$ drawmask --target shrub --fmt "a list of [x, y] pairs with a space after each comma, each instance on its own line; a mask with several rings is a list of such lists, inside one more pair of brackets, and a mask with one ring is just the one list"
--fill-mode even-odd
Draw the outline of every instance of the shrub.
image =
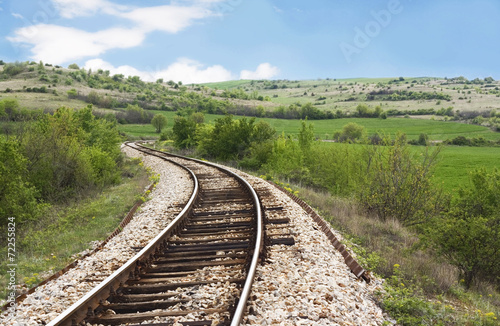
[[117, 114], [117, 119], [125, 123], [132, 123], [141, 124], [150, 123], [154, 115], [150, 112], [145, 111], [145, 110], [137, 105], [130, 105], [130, 103], [124, 111], [126, 112]]
[[67, 92], [68, 97], [69, 99], [73, 99], [77, 97], [78, 94], [77, 93], [76, 89], [72, 88], [74, 89], [72, 89], [68, 91]]
[[2, 71], [1, 74], [7, 77], [12, 77], [21, 73], [25, 70], [26, 64], [18, 62], [14, 62], [16, 63], [9, 63], [5, 65], [4, 66]]
[[459, 197], [453, 205], [449, 212], [440, 219], [434, 220], [426, 230], [425, 242], [430, 243], [438, 254], [448, 259], [450, 263], [458, 267], [465, 284], [468, 289], [477, 277], [489, 280], [500, 286], [500, 236], [500, 171], [487, 172], [484, 168], [471, 173], [471, 186], [460, 190]]
[[17, 222], [22, 222], [36, 218], [40, 212], [42, 207], [36, 200], [38, 193], [34, 186], [28, 182], [27, 178], [28, 166], [29, 161], [23, 156], [18, 142], [11, 140], [5, 140], [0, 136], [0, 221], [3, 225], [7, 225], [7, 221], [9, 217], [15, 217]]
[[412, 286], [408, 286], [403, 279], [398, 263], [394, 267], [394, 275], [388, 279], [387, 285], [384, 287], [386, 292], [382, 300], [382, 308], [390, 313], [391, 317], [395, 318], [398, 324], [411, 326], [426, 325], [434, 324], [437, 318], [437, 312], [432, 303], [428, 302], [422, 295], [418, 289]]
[[197, 124], [192, 120], [185, 118], [187, 117], [181, 117], [179, 116], [175, 118], [173, 127], [172, 129], [174, 138], [174, 145], [178, 148], [188, 148], [192, 147], [196, 145], [196, 141], [195, 140], [196, 136]]
[[39, 192], [41, 199], [51, 202], [61, 201], [88, 189], [97, 187], [116, 182], [118, 177], [116, 167], [120, 157], [119, 143], [120, 139], [118, 132], [112, 123], [102, 119], [95, 119], [91, 107], [76, 112], [66, 108], [60, 108], [51, 116], [47, 114], [34, 123], [26, 127], [23, 131], [21, 142], [24, 154], [30, 163], [27, 168], [27, 178], [36, 188]]
[[[368, 172], [367, 187], [358, 191], [359, 200], [367, 210], [375, 213], [383, 219], [392, 218], [399, 219], [405, 226], [417, 225], [425, 222], [441, 210], [443, 204], [441, 194], [431, 183], [431, 174], [432, 168], [440, 151], [440, 146], [432, 151], [427, 147], [420, 158], [412, 155], [404, 134], [398, 134], [393, 144], [387, 147], [377, 146], [367, 147]], [[389, 139], [384, 144], [389, 145]]]
[[86, 102], [91, 104], [96, 105], [101, 101], [101, 95], [100, 95], [96, 92], [95, 91], [91, 91], [87, 96], [87, 98]]
[[244, 118], [235, 121], [231, 115], [228, 115], [223, 118], [219, 118], [215, 120], [215, 124], [211, 134], [207, 136], [206, 141], [202, 142], [199, 147], [203, 152], [212, 157], [216, 157], [224, 160], [238, 158], [242, 158], [250, 146], [254, 132], [255, 124], [255, 118], [250, 119]]
[[344, 126], [341, 132], [336, 132], [333, 137], [338, 141], [341, 142], [355, 142], [360, 140], [364, 137], [366, 132], [364, 127], [358, 124], [354, 123], [349, 123], [345, 125]]

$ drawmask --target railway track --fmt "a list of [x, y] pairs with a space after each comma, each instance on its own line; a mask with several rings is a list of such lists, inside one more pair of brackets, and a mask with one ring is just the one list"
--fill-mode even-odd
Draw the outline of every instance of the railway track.
[[137, 254], [94, 289], [52, 321], [48, 325], [76, 325], [81, 323], [101, 325], [140, 324], [170, 325], [179, 320], [184, 325], [238, 325], [243, 315], [264, 241], [263, 230], [263, 216], [260, 201], [254, 189], [244, 180], [232, 172], [205, 162], [170, 156], [133, 143], [126, 144], [149, 155], [153, 155], [183, 166], [188, 170], [195, 185], [191, 199], [172, 223], [144, 248], [136, 248]]
[[[256, 289], [249, 298], [258, 263], [274, 265], [276, 250], [293, 260], [310, 251], [295, 247], [296, 227], [288, 218], [297, 213], [267, 185], [253, 181], [255, 189], [246, 181], [230, 170], [210, 163], [165, 153], [148, 148], [136, 143], [128, 143], [127, 146], [178, 165], [188, 172], [193, 185], [193, 191], [187, 204], [178, 206], [179, 213], [168, 226], [144, 247], [130, 247], [138, 253], [69, 308], [47, 324], [50, 325], [239, 325], [246, 310], [248, 314], [245, 320], [251, 317], [255, 319], [255, 300], [262, 294]], [[299, 199], [292, 196], [293, 200], [305, 209], [316, 221], [333, 246], [340, 251], [352, 273], [369, 282], [368, 276], [334, 236], [323, 220], [308, 206]], [[263, 273], [260, 269], [258, 281], [261, 292]], [[290, 249], [270, 247], [274, 245], [291, 245]], [[246, 309], [247, 300], [250, 306]]]

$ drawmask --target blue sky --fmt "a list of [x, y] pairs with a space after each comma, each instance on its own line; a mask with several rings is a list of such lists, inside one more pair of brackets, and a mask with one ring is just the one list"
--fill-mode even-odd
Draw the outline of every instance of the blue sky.
[[423, 76], [450, 77], [462, 75], [472, 79], [491, 76], [500, 80], [500, 0], [467, 0], [310, 0], [154, 0], [132, 1], [97, 0], [0, 0], [0, 59], [7, 62], [33, 60], [65, 66], [75, 62], [81, 67], [96, 69], [100, 68], [127, 75], [139, 75], [144, 80], [154, 81], [159, 78], [190, 83], [243, 79], [310, 79], [323, 78]]

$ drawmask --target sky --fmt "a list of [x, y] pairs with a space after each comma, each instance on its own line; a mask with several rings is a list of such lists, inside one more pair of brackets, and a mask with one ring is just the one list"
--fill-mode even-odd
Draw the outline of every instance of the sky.
[[144, 0], [140, 1], [88, 0], [0, 0], [0, 60], [7, 62], [30, 60], [64, 66], [75, 63], [84, 68], [110, 70], [111, 74], [136, 75], [149, 82], [159, 79], [196, 83], [244, 79], [285, 79], [292, 80], [328, 78], [387, 77], [451, 77], [464, 76], [470, 79], [490, 77], [500, 80], [500, 0], [267, 0]]

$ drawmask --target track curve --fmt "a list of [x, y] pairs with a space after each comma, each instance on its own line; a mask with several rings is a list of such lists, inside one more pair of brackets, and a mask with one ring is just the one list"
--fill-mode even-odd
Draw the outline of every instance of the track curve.
[[[149, 321], [166, 325], [179, 320], [186, 325], [211, 325], [212, 323], [238, 325], [242, 318], [253, 281], [263, 243], [263, 227], [261, 205], [255, 190], [243, 179], [232, 172], [210, 163], [166, 154], [132, 143], [125, 144], [148, 155], [152, 155], [185, 167], [190, 173], [195, 186], [190, 200], [173, 222], [154, 239], [130, 260], [90, 292], [47, 325], [75, 325], [82, 322], [93, 324], [115, 325], [120, 324], [137, 324]], [[219, 293], [218, 287], [229, 287], [222, 291], [222, 303], [215, 299], [213, 305], [197, 299], [210, 292]]]

